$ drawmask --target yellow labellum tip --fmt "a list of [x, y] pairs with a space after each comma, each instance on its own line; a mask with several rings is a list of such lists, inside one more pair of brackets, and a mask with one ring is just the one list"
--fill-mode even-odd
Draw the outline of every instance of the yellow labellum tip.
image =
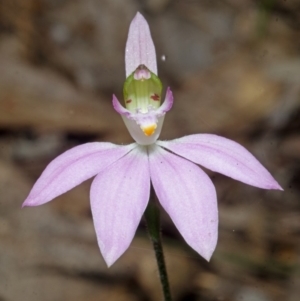
[[146, 136], [150, 136], [153, 135], [157, 127], [157, 125], [156, 124], [152, 124], [147, 126], [141, 127], [141, 128]]

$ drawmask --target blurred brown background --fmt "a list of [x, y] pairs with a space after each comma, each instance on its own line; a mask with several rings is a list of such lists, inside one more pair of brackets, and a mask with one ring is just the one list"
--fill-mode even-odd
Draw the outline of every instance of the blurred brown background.
[[209, 173], [217, 188], [220, 217], [219, 241], [211, 262], [207, 263], [187, 246], [168, 217], [163, 215], [163, 235], [174, 300], [181, 301], [298, 301], [300, 297], [300, 77], [300, 0], [226, 0], [220, 1], [144, 0], [1, 0], [0, 8], [0, 301], [117, 300], [161, 301], [160, 289], [154, 255], [147, 237], [143, 220], [129, 251], [108, 270], [98, 249], [92, 223], [89, 202], [90, 180], [45, 206], [21, 209], [21, 205], [33, 184], [48, 162], [68, 148], [89, 141], [107, 141], [124, 144], [132, 142], [121, 119], [113, 110], [111, 104], [112, 92], [122, 99], [122, 86], [125, 79], [124, 50], [129, 24], [136, 12], [140, 11], [148, 19], [157, 51], [159, 73], [165, 88], [170, 85], [175, 95], [175, 106], [167, 115], [161, 139], [170, 139], [189, 134], [206, 132], [219, 134], [243, 144], [265, 165], [284, 188], [285, 192], [267, 191], [248, 186], [217, 174]]

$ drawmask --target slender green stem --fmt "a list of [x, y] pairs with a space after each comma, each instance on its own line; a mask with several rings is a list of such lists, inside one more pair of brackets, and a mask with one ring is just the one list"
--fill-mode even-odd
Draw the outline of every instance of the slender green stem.
[[164, 257], [162, 244], [161, 240], [160, 225], [160, 214], [159, 209], [151, 198], [144, 215], [145, 217], [149, 235], [151, 241], [154, 249], [157, 262], [160, 279], [161, 284], [165, 301], [172, 301], [170, 290], [168, 277]]

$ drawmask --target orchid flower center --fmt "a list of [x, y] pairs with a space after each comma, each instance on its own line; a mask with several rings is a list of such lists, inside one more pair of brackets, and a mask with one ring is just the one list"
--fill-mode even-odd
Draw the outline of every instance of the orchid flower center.
[[[124, 84], [123, 91], [125, 101], [125, 105], [127, 109], [133, 113], [148, 114], [160, 107], [161, 101], [162, 85], [160, 79], [153, 73], [144, 65], [140, 65], [126, 80]], [[150, 136], [154, 133], [157, 126], [156, 123], [150, 123], [141, 127], [141, 128], [146, 136]]]

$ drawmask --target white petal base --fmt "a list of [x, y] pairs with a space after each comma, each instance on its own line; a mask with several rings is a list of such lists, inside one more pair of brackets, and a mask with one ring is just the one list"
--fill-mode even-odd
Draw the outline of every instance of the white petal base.
[[164, 119], [164, 116], [158, 117], [157, 120], [157, 126], [154, 133], [150, 136], [146, 136], [142, 129], [141, 128], [137, 123], [135, 120], [128, 119], [125, 115], [121, 115], [124, 122], [129, 132], [132, 137], [138, 144], [143, 145], [150, 145], [156, 142], [161, 132]]

